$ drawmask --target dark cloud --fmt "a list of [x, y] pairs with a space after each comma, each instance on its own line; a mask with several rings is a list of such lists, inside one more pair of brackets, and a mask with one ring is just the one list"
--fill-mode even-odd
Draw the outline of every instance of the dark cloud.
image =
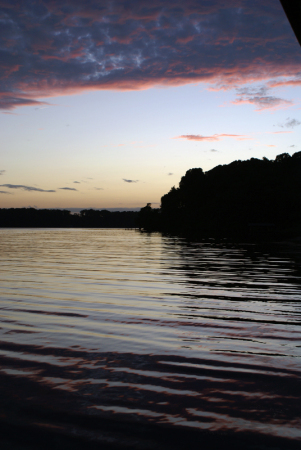
[[[15, 97], [12, 95], [6, 95], [6, 93], [1, 92], [0, 103], [0, 108], [3, 109], [12, 109], [17, 107], [26, 106], [30, 106], [47, 104], [49, 103], [39, 101], [37, 100], [27, 98]], [[25, 93], [25, 91], [23, 95], [27, 95]]]
[[62, 187], [57, 189], [63, 190], [76, 191], [79, 191], [77, 189], [68, 187]]
[[210, 149], [210, 152], [220, 152], [218, 150], [214, 149]]
[[168, 173], [169, 176], [172, 176], [174, 174], [172, 173]]
[[72, 183], [80, 184], [80, 182], [76, 181], [75, 181]]
[[[0, 55], [0, 107], [5, 110], [20, 106], [45, 104], [44, 98], [62, 94], [70, 94], [95, 89], [142, 89], [157, 85], [177, 85], [202, 81], [216, 83], [219, 88], [225, 88], [256, 80], [274, 80], [274, 85], [283, 83], [300, 84], [301, 55], [298, 44], [279, 2], [274, 0], [185, 0], [154, 0], [150, 2], [146, 0], [133, 1], [125, 0], [106, 1], [88, 0], [1, 0]], [[280, 101], [272, 98], [265, 100], [270, 103]], [[263, 99], [259, 105], [265, 104]]]
[[100, 191], [101, 190], [105, 190], [102, 188], [94, 187], [94, 189]]
[[290, 148], [292, 148], [296, 147], [296, 145], [290, 145]]
[[8, 194], [12, 195], [12, 193], [0, 190], [0, 194]]
[[301, 122], [296, 119], [292, 119], [288, 117], [284, 123], [280, 124], [277, 125], [283, 128], [285, 127], [288, 128], [293, 128], [300, 125], [301, 123]]
[[11, 189], [21, 189], [27, 191], [45, 192], [49, 192], [52, 193], [57, 191], [53, 190], [46, 190], [30, 186], [20, 185], [4, 184], [0, 185], [0, 186], [5, 187]]
[[7, 170], [0, 170], [0, 176], [4, 174], [6, 171]]
[[136, 183], [140, 180], [132, 180], [128, 179], [124, 179], [122, 180], [128, 183]]
[[270, 95], [270, 89], [266, 86], [262, 86], [258, 87], [245, 87], [237, 89], [237, 96], [236, 100], [231, 103], [236, 104], [242, 104], [247, 103], [255, 105], [257, 108], [257, 110], [272, 109], [276, 109], [287, 106], [293, 104], [293, 102], [289, 100], [284, 99]]

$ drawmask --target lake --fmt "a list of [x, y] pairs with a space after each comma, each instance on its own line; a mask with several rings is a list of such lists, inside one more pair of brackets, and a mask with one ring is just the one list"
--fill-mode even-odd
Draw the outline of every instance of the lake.
[[301, 431], [301, 357], [301, 244], [285, 243], [263, 245], [218, 243], [213, 240], [199, 243], [190, 243], [181, 238], [141, 233], [136, 230], [106, 229], [2, 229], [0, 233], [0, 256], [1, 260], [0, 285], [0, 395], [0, 440], [3, 449], [68, 448], [97, 448], [170, 449], [181, 448], [300, 449]]

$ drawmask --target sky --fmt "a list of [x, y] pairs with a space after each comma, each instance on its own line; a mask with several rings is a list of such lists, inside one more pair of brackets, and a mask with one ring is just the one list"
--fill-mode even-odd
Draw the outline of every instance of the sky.
[[301, 49], [278, 0], [151, 0], [35, 0], [0, 0], [0, 208], [20, 207], [82, 209], [135, 209], [150, 203], [159, 208], [161, 197], [177, 184], [188, 169], [198, 167], [206, 171], [218, 165], [253, 157], [274, 159], [277, 154], [301, 151]]

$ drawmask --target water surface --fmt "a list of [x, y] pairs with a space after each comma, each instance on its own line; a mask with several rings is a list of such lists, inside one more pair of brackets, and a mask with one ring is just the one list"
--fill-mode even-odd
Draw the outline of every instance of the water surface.
[[155, 234], [147, 235], [134, 230], [98, 229], [0, 229], [0, 308], [1, 422], [4, 432], [3, 443], [9, 447], [11, 438], [4, 430], [20, 429], [18, 446], [28, 431], [42, 439], [49, 435], [82, 439], [85, 444], [93, 443], [124, 448], [184, 448], [190, 439], [190, 446], [201, 449], [206, 441], [211, 448], [218, 448], [225, 439], [234, 447], [259, 448], [299, 448], [301, 435], [300, 406], [301, 383], [300, 348], [301, 299], [300, 278], [300, 247], [292, 244], [261, 247], [254, 245], [233, 245], [213, 242], [189, 243], [182, 239]]

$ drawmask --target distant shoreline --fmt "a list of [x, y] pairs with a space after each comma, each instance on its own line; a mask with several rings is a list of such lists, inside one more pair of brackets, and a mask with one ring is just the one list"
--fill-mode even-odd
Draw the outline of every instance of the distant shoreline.
[[33, 208], [11, 208], [7, 209], [0, 209], [0, 228], [137, 228], [138, 211], [121, 211], [95, 210], [91, 209], [72, 214], [70, 210], [37, 209]]

